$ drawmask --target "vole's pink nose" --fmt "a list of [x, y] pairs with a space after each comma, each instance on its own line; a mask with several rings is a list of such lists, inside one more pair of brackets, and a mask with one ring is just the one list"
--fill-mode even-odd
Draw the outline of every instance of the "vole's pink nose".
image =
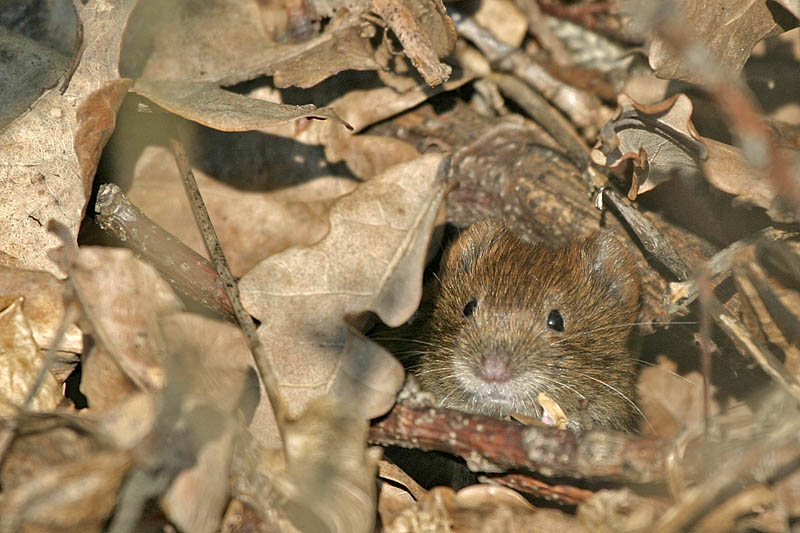
[[480, 377], [486, 381], [493, 382], [504, 382], [509, 380], [511, 376], [507, 358], [494, 354], [485, 356], [480, 368]]

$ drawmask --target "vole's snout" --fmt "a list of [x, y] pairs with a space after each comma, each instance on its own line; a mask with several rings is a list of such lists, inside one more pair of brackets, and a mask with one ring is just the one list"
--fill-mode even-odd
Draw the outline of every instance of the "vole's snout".
[[500, 354], [490, 354], [485, 356], [479, 370], [480, 376], [484, 381], [500, 383], [508, 381], [512, 375], [509, 365], [508, 358]]

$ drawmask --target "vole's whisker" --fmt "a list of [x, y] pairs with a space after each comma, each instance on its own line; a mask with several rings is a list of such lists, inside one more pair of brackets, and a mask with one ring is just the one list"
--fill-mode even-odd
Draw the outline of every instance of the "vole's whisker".
[[584, 373], [578, 373], [582, 376], [597, 382], [611, 390], [622, 398], [638, 412], [642, 417], [648, 425], [653, 433], [657, 433], [647, 417], [646, 416], [636, 403], [620, 391], [614, 387], [604, 381]]
[[638, 363], [656, 368], [684, 381], [694, 386], [698, 385], [685, 377], [682, 376], [655, 363], [654, 363], [640, 359], [633, 359]]
[[379, 341], [389, 341], [410, 342], [435, 347], [436, 345], [432, 343], [413, 338], [395, 337], [368, 337], [372, 340]]
[[638, 322], [633, 322], [603, 326], [573, 332], [551, 343], [551, 346], [559, 344], [582, 336], [586, 336], [597, 332], [618, 329], [624, 329], [639, 325], [696, 325], [700, 323], [696, 321], [671, 321], [649, 322], [642, 321]]
[[543, 376], [536, 374], [536, 378], [551, 382], [561, 386], [573, 392], [582, 399], [586, 399], [584, 395], [582, 394], [576, 389], [566, 384], [555, 379]]

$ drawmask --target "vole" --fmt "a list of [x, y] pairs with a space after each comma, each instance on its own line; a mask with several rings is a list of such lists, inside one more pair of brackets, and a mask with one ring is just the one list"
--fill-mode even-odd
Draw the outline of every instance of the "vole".
[[412, 323], [410, 344], [419, 356], [411, 368], [423, 390], [431, 392], [441, 406], [495, 416], [521, 414], [553, 423], [553, 416], [539, 402], [541, 392], [558, 404], [568, 419], [568, 427], [579, 430], [590, 426], [632, 431], [637, 421], [635, 399], [636, 365], [628, 344], [639, 307], [639, 279], [636, 263], [611, 232], [601, 232], [559, 248], [526, 242], [515, 236], [500, 219], [487, 219], [471, 225], [445, 250], [428, 305], [422, 305]]

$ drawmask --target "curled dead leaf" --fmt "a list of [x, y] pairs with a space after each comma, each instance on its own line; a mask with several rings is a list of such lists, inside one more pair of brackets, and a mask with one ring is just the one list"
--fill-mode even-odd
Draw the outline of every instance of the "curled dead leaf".
[[[311, 87], [343, 70], [373, 70], [379, 68], [370, 41], [375, 28], [360, 15], [368, 7], [364, 1], [361, 9], [339, 10], [328, 23], [323, 32], [301, 43], [286, 42], [288, 29], [276, 21], [287, 20], [286, 6], [280, 3], [276, 11], [275, 6], [250, 0], [223, 5], [207, 0], [174, 1], [166, 5], [142, 3], [134, 14], [123, 61], [123, 71], [127, 76], [152, 80], [205, 81], [220, 86], [228, 86], [265, 75], [273, 76], [276, 87]], [[152, 52], [146, 57], [140, 57], [142, 48], [151, 48]]]
[[699, 175], [698, 161], [707, 158], [706, 148], [691, 122], [692, 102], [686, 95], [680, 94], [659, 103], [651, 105], [640, 105], [622, 93], [618, 99], [619, 107], [616, 117], [605, 125], [599, 141], [591, 153], [591, 159], [597, 164], [617, 170], [628, 159], [633, 160], [638, 173], [629, 194], [632, 199], [677, 176], [690, 178]]
[[[324, 237], [329, 228], [328, 211], [335, 199], [352, 191], [357, 183], [348, 176], [336, 175], [325, 161], [322, 150], [255, 132], [231, 139], [227, 135], [214, 133], [211, 138], [198, 142], [198, 149], [212, 145], [215, 151], [192, 169], [234, 276], [242, 276], [266, 257], [296, 245], [312, 245]], [[143, 151], [135, 164], [133, 185], [128, 194], [129, 199], [150, 218], [201, 255], [208, 255], [186, 197], [174, 157], [166, 148], [151, 146]], [[230, 153], [243, 146], [255, 154], [252, 161], [246, 157], [237, 157], [235, 165], [222, 163], [231, 159]], [[252, 175], [263, 190], [249, 190], [246, 179]], [[306, 164], [292, 171], [283, 171], [292, 164], [302, 161]], [[270, 182], [263, 183], [265, 173]]]
[[[92, 171], [108, 136], [109, 115], [114, 114], [118, 99], [109, 98], [103, 110], [92, 104], [80, 105], [92, 101], [94, 91], [104, 91], [109, 83], [119, 83], [118, 58], [128, 17], [136, 0], [122, 0], [112, 4], [80, 3], [75, 6], [83, 28], [84, 42], [83, 53], [65, 92], [50, 90], [35, 102], [29, 111], [13, 120], [0, 134], [0, 159], [8, 163], [0, 178], [0, 217], [4, 221], [0, 239], [0, 252], [18, 259], [17, 264], [62, 275], [46, 255], [46, 251], [57, 244], [57, 240], [45, 231], [48, 220], [53, 219], [65, 224], [75, 236], [83, 216], [93, 177]], [[95, 111], [107, 116], [102, 121], [87, 120]], [[93, 127], [100, 127], [100, 131], [88, 131]]]
[[[620, 94], [618, 115], [604, 126], [600, 139], [591, 152], [592, 162], [613, 169], [620, 169], [627, 159], [633, 162], [633, 178], [628, 195], [632, 200], [676, 176], [690, 181], [703, 177], [716, 188], [736, 196], [736, 202], [750, 204], [764, 208], [772, 219], [778, 222], [797, 222], [800, 216], [788, 201], [778, 194], [765, 170], [754, 168], [737, 148], [699, 135], [691, 122], [693, 106], [688, 96], [681, 93], [653, 105], [639, 105], [626, 95]], [[795, 150], [783, 149], [782, 154], [800, 169], [800, 158]]]
[[[623, 12], [632, 17], [641, 27], [654, 29], [654, 34], [648, 55], [650, 64], [659, 77], [683, 80], [692, 83], [702, 83], [707, 81], [709, 72], [716, 70], [739, 73], [757, 43], [768, 36], [776, 35], [796, 25], [796, 20], [787, 12], [773, 6], [773, 2], [744, 0], [677, 0], [669, 2], [669, 7], [659, 10], [663, 2], [653, 2], [649, 5], [630, 1], [622, 2]], [[700, 47], [692, 55], [686, 45]]]
[[[82, 387], [88, 398], [92, 389], [103, 390], [110, 375], [122, 376], [144, 390], [156, 390], [162, 387], [165, 378], [163, 340], [158, 326], [164, 316], [180, 311], [182, 305], [169, 286], [152, 267], [141, 262], [128, 250], [98, 247], [81, 249], [70, 271], [70, 281], [82, 306], [89, 328], [101, 350], [92, 352], [90, 357], [111, 358], [101, 366], [106, 370], [83, 380]], [[94, 361], [84, 361], [91, 366]]]
[[209, 127], [224, 131], [243, 131], [259, 129], [302, 118], [329, 118], [341, 121], [331, 107], [318, 109], [312, 105], [297, 106], [273, 103], [263, 100], [251, 98], [221, 89], [216, 83], [178, 80], [162, 80], [138, 79], [131, 90], [153, 101], [162, 107], [178, 115]]
[[559, 404], [545, 393], [544, 392], [540, 392], [537, 399], [544, 412], [541, 420], [550, 425], [552, 425], [561, 429], [566, 429], [569, 422], [568, 418]]
[[555, 509], [536, 509], [516, 492], [508, 488], [488, 485], [474, 485], [461, 490], [457, 493], [446, 487], [435, 487], [414, 506], [404, 511], [385, 527], [387, 532], [396, 533], [415, 531], [502, 532], [507, 531], [546, 531], [583, 532], [587, 531], [575, 518]]
[[[20, 270], [12, 268], [0, 267], [0, 309], [4, 309], [19, 297], [23, 297], [23, 311], [26, 319], [32, 330], [36, 344], [43, 350], [49, 349], [52, 345], [61, 320], [64, 315], [63, 283], [51, 274], [39, 271]], [[83, 351], [82, 331], [73, 323], [68, 328], [59, 348], [64, 362], [74, 362], [74, 358]]]
[[24, 483], [11, 489], [4, 487], [4, 496], [0, 504], [0, 531], [100, 531], [117, 502], [117, 492], [128, 471], [131, 461], [130, 454], [126, 452], [101, 451], [60, 464], [52, 466], [39, 475], [31, 477]]
[[367, 419], [379, 415], [390, 408], [402, 383], [403, 372], [398, 362], [381, 348], [362, 337], [345, 319], [372, 310], [386, 323], [398, 325], [408, 319], [416, 308], [421, 296], [421, 280], [428, 243], [443, 194], [443, 183], [438, 176], [443, 158], [439, 155], [426, 155], [416, 160], [393, 167], [380, 176], [362, 184], [352, 193], [340, 199], [330, 211], [331, 229], [326, 238], [310, 248], [292, 248], [268, 258], [241, 279], [240, 288], [244, 306], [263, 323], [258, 329], [261, 341], [272, 355], [272, 362], [292, 416], [298, 416], [312, 398], [325, 393], [334, 394]]
[[[22, 310], [23, 298], [19, 298], [0, 312], [0, 391], [0, 416], [13, 416], [17, 414], [17, 408], [23, 404], [35, 383], [44, 362], [43, 354], [34, 340], [33, 333]], [[48, 369], [45, 379], [29, 406], [36, 411], [50, 411], [56, 408], [63, 396], [59, 385]]]
[[[711, 139], [701, 138], [707, 148], [708, 157], [702, 164], [704, 175], [709, 183], [718, 189], [736, 196], [736, 202], [749, 204], [764, 208], [771, 219], [777, 222], [790, 223], [800, 221], [800, 214], [787, 199], [776, 191], [766, 171], [754, 168], [737, 148]], [[795, 150], [780, 150], [788, 162], [794, 160], [796, 168], [800, 169], [800, 156]]]

